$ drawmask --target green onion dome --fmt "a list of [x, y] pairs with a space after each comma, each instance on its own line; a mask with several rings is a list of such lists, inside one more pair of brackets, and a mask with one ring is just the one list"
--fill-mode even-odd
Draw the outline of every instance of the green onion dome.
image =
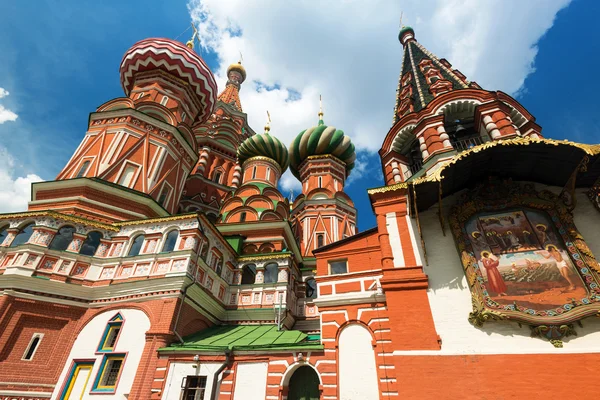
[[330, 155], [334, 156], [345, 163], [347, 177], [354, 166], [356, 157], [355, 148], [348, 136], [345, 136], [343, 131], [339, 130], [334, 127], [325, 125], [322, 118], [317, 126], [304, 130], [295, 138], [290, 147], [290, 169], [295, 176], [300, 180], [298, 168], [309, 156]]
[[410, 32], [413, 38], [415, 37], [415, 33], [412, 27], [408, 26], [403, 26], [400, 31], [398, 37], [399, 41], [404, 45], [404, 43], [402, 39], [405, 34]]
[[282, 173], [286, 170], [289, 164], [289, 160], [288, 151], [285, 145], [279, 141], [276, 137], [270, 135], [268, 127], [265, 127], [265, 133], [253, 135], [244, 141], [239, 147], [237, 153], [239, 163], [242, 164], [250, 158], [258, 156], [267, 157], [275, 161], [281, 168]]

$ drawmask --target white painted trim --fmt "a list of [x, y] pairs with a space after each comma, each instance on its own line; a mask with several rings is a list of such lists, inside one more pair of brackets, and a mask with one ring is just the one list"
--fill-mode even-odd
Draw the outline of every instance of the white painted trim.
[[[29, 343], [25, 350], [21, 359], [23, 361], [28, 361], [26, 362], [33, 361], [33, 360], [37, 351], [39, 348], [44, 336], [44, 333], [34, 333], [31, 338]], [[33, 342], [36, 338], [40, 338], [39, 339], [35, 348], [30, 358], [26, 359], [25, 357], [29, 351], [33, 343]]]
[[417, 245], [416, 239], [411, 219], [408, 214], [405, 216], [406, 220], [407, 226], [410, 236], [412, 246], [417, 266], [421, 266], [423, 265], [422, 260], [420, 254], [419, 248]]
[[393, 257], [393, 261], [394, 267], [405, 267], [405, 263], [403, 251], [395, 212], [391, 212], [386, 214], [386, 228], [388, 235], [389, 239], [389, 243], [392, 251]]

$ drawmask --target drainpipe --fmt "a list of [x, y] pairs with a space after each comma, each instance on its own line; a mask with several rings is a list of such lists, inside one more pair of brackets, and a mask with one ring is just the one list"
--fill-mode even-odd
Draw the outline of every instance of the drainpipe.
[[220, 373], [224, 370], [229, 363], [231, 355], [232, 350], [226, 350], [225, 353], [226, 358], [224, 362], [214, 374], [213, 379], [211, 393], [211, 400], [215, 400], [218, 398], [218, 394], [216, 390], [218, 377]]
[[182, 310], [183, 304], [185, 300], [187, 291], [195, 282], [195, 280], [192, 280], [192, 282], [185, 286], [182, 290], [183, 297], [179, 307], [173, 331], [175, 335], [182, 345], [184, 342], [182, 338], [178, 332], [177, 331], [177, 327], [180, 316]]

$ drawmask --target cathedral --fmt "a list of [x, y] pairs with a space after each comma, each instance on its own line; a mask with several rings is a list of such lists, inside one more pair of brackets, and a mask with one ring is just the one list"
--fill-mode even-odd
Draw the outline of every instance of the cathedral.
[[[241, 62], [229, 65], [226, 86], [218, 89], [213, 73], [194, 49], [194, 38], [185, 44], [164, 37], [140, 40], [125, 52], [119, 70], [124, 96], [107, 101], [89, 115], [87, 130], [57, 179], [33, 184], [27, 211], [0, 215], [0, 400], [76, 399], [237, 400], [504, 399], [596, 396], [594, 386], [574, 385], [574, 377], [594, 380], [600, 357], [600, 267], [594, 255], [600, 253], [600, 146], [546, 139], [532, 114], [509, 94], [482, 88], [418, 42], [413, 28], [403, 26], [398, 37], [403, 54], [392, 123], [379, 150], [384, 184], [367, 192], [377, 226], [358, 233], [356, 207], [343, 188], [353, 168], [357, 152], [349, 137], [322, 113], [289, 144], [280, 142], [268, 119], [264, 128], [250, 127], [239, 96], [248, 74]], [[293, 199], [282, 196], [277, 183], [288, 168], [302, 185], [302, 192]]]

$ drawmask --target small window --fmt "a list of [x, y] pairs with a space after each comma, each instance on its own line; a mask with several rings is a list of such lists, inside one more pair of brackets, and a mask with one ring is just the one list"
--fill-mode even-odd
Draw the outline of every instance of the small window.
[[105, 355], [99, 370], [98, 375], [94, 383], [93, 391], [98, 392], [114, 392], [124, 363], [125, 354], [111, 354], [109, 355]]
[[100, 244], [100, 241], [102, 237], [102, 233], [95, 231], [91, 231], [87, 236], [84, 242], [81, 247], [80, 254], [89, 256], [93, 256]]
[[187, 115], [184, 111], [181, 116], [182, 123], [183, 122], [185, 122]]
[[117, 340], [123, 324], [123, 318], [119, 312], [110, 320], [106, 326], [103, 336], [98, 347], [98, 352], [107, 352], [114, 351]]
[[246, 220], [246, 215], [247, 215], [245, 211], [244, 211], [240, 213], [240, 222], [245, 222]]
[[80, 168], [75, 177], [75, 178], [79, 178], [84, 176], [87, 171], [89, 166], [91, 162], [88, 160], [87, 160], [83, 162]]
[[162, 106], [166, 106], [169, 99], [167, 96], [163, 96], [160, 103]]
[[1, 245], [4, 241], [7, 235], [7, 230], [9, 226], [7, 225], [5, 226], [0, 228], [0, 243]]
[[22, 360], [28, 361], [32, 360], [38, 348], [40, 343], [43, 336], [43, 334], [39, 333], [35, 333], [32, 337], [32, 338], [22, 358]]
[[200, 400], [204, 399], [206, 386], [207, 378], [206, 376], [198, 376], [192, 375], [183, 378], [182, 383], [183, 395], [182, 400]]
[[145, 237], [144, 235], [138, 235], [134, 239], [129, 251], [128, 256], [136, 256], [140, 253]]
[[19, 232], [13, 240], [10, 246], [11, 247], [15, 247], [22, 244], [27, 243], [33, 232], [33, 227], [34, 225], [35, 224], [31, 223], [21, 228]]
[[318, 234], [317, 235], [317, 248], [319, 248], [323, 246], [324, 244], [324, 234], [320, 233]]
[[322, 178], [320, 175], [318, 178], [318, 187], [321, 188], [322, 188]]
[[145, 93], [144, 92], [140, 92], [137, 97], [137, 99], [139, 99], [143, 97]]
[[255, 282], [256, 270], [256, 265], [254, 264], [249, 264], [243, 267], [241, 284], [254, 284]]
[[129, 165], [123, 170], [121, 177], [119, 181], [119, 184], [126, 187], [130, 187], [131, 184], [133, 180], [134, 175], [137, 169], [136, 167]]
[[252, 179], [255, 179], [257, 174], [257, 167], [255, 166], [254, 165], [252, 175]]
[[268, 180], [270, 179], [270, 173], [271, 171], [269, 167], [267, 167], [266, 170], [266, 175], [265, 179]]
[[264, 275], [264, 283], [273, 283], [277, 282], [279, 269], [277, 263], [270, 263], [265, 266]]
[[74, 227], [70, 226], [64, 226], [60, 228], [50, 244], [48, 248], [52, 250], [65, 251], [73, 240], [73, 236], [76, 231]]
[[165, 252], [171, 252], [174, 250], [179, 234], [180, 233], [176, 230], [172, 230], [174, 231], [169, 232], [165, 240], [162, 250], [163, 254]]
[[213, 176], [213, 181], [217, 183], [221, 183], [221, 179], [222, 173], [220, 172], [215, 172]]
[[344, 274], [348, 272], [347, 267], [347, 261], [345, 260], [340, 260], [338, 261], [333, 261], [329, 262], [330, 273], [331, 275], [340, 274]]
[[170, 194], [170, 189], [168, 186], [164, 186], [158, 198], [158, 204], [162, 206], [164, 206], [169, 194]]
[[317, 297], [317, 287], [315, 279], [311, 278], [306, 281], [306, 298], [313, 299]]

